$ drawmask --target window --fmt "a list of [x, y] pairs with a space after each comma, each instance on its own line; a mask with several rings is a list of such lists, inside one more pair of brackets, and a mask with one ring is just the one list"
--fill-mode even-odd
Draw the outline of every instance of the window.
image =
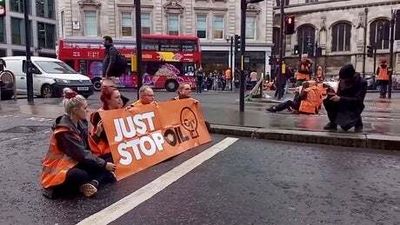
[[388, 49], [389, 47], [390, 28], [390, 24], [389, 20], [384, 19], [380, 19], [375, 21], [371, 23], [370, 28], [370, 43], [371, 45], [375, 45], [377, 49]]
[[272, 48], [273, 55], [278, 55], [279, 53], [280, 39], [281, 41], [280, 34], [280, 28], [278, 27], [273, 27], [273, 40], [274, 46]]
[[318, 2], [318, 0], [306, 0], [306, 3], [314, 3]]
[[395, 21], [395, 40], [400, 40], [400, 10], [397, 10], [395, 16], [396, 16]]
[[291, 0], [276, 0], [276, 5], [279, 6], [280, 6], [280, 2], [283, 1], [285, 5], [285, 6], [289, 5], [289, 1]]
[[351, 30], [351, 25], [347, 23], [341, 22], [342, 23], [338, 23], [332, 27], [332, 52], [343, 51], [350, 51]]
[[256, 32], [256, 18], [254, 17], [247, 17], [246, 20], [246, 39], [255, 39], [256, 37], [255, 30]]
[[96, 11], [86, 11], [84, 12], [85, 18], [85, 22], [84, 26], [85, 30], [85, 35], [88, 36], [96, 36], [98, 35], [97, 26], [97, 18]]
[[[25, 28], [25, 22], [23, 19], [11, 17], [11, 28], [12, 44], [19, 45], [25, 45], [26, 41]], [[32, 34], [32, 30], [31, 21], [29, 21], [29, 26], [31, 30], [31, 34]], [[31, 45], [33, 45], [32, 36], [34, 35], [31, 35]]]
[[200, 38], [207, 38], [207, 16], [205, 15], [197, 15], [197, 20], [196, 24], [197, 30], [197, 37]]
[[150, 34], [151, 32], [151, 17], [150, 13], [142, 13], [141, 16], [141, 30], [142, 34]]
[[38, 22], [38, 43], [40, 48], [54, 49], [55, 47], [55, 26], [54, 24], [50, 24]]
[[213, 19], [213, 24], [212, 22], [213, 30], [213, 39], [223, 39], [224, 37], [224, 17], [222, 16], [214, 16]]
[[179, 35], [179, 15], [175, 14], [171, 14], [169, 15], [168, 16], [168, 34], [171, 35]]
[[[16, 12], [23, 13], [24, 11], [24, 4], [25, 0], [10, 0], [9, 2], [10, 6], [10, 10], [14, 12]], [[29, 13], [31, 12], [30, 8], [30, 4], [28, 4], [29, 12]], [[30, 0], [27, 1], [30, 3]]]
[[0, 17], [0, 43], [6, 43], [5, 27], [5, 24], [4, 17]]
[[297, 32], [298, 36], [298, 42], [299, 50], [299, 54], [308, 54], [309, 56], [313, 56], [315, 43], [315, 28], [310, 25], [303, 25], [299, 27]]
[[41, 17], [50, 18], [54, 18], [55, 16], [55, 7], [54, 0], [36, 0], [36, 12], [37, 16]]
[[39, 68], [41, 68], [44, 72], [54, 74], [76, 74], [78, 73], [69, 66], [63, 62], [51, 61], [35, 61]]
[[129, 12], [123, 12], [121, 15], [121, 32], [122, 36], [133, 36], [133, 29], [132, 18], [132, 14]]

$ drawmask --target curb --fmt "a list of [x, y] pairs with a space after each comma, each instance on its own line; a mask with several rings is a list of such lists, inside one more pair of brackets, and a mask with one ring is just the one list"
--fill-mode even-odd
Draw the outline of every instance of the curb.
[[260, 139], [284, 141], [303, 143], [317, 144], [350, 147], [365, 148], [389, 150], [400, 150], [400, 137], [394, 136], [374, 134], [341, 133], [331, 132], [310, 131], [296, 130], [278, 130], [253, 127], [245, 127], [215, 124], [211, 124], [211, 133], [247, 137]]

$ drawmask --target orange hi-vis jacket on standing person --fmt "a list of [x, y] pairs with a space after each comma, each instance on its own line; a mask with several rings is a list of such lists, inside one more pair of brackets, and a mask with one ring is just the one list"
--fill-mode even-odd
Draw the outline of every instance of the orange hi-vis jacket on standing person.
[[[64, 152], [60, 150], [57, 144], [57, 141], [55, 137], [63, 132], [68, 132], [70, 129], [66, 127], [58, 127], [54, 130], [50, 140], [50, 144], [48, 152], [44, 159], [42, 163], [43, 169], [41, 177], [41, 183], [44, 188], [48, 188], [54, 186], [62, 184], [65, 181], [67, 172], [76, 165], [79, 163], [73, 159], [65, 154]], [[78, 136], [77, 134], [77, 138], [81, 138]]]
[[385, 80], [385, 81], [389, 80], [389, 74], [387, 65], [385, 68], [382, 68], [382, 66], [379, 66], [378, 71], [378, 76], [377, 80]]
[[226, 71], [225, 69], [225, 78], [226, 80], [230, 80], [232, 77], [232, 73], [231, 69], [227, 69]]
[[[92, 128], [89, 134], [88, 140], [89, 146], [91, 151], [94, 155], [99, 156], [106, 154], [111, 153], [110, 147], [106, 139], [106, 136], [101, 137], [97, 137], [96, 134], [97, 129], [97, 125], [100, 120], [99, 111], [103, 111], [102, 107], [98, 111], [91, 114], [90, 122], [92, 123]], [[97, 117], [99, 118], [94, 118]]]
[[313, 86], [308, 88], [304, 91], [307, 93], [306, 99], [302, 100], [300, 104], [299, 111], [299, 112], [304, 113], [314, 114], [318, 113], [318, 110], [321, 103], [322, 96], [317, 86]]

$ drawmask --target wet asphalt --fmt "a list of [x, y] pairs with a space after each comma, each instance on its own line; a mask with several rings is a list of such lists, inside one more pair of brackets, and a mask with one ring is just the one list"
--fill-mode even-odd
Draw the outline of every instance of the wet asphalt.
[[[115, 224], [298, 224], [400, 224], [400, 176], [400, 152], [278, 142], [241, 138], [237, 142], [201, 165], [156, 195], [112, 223]], [[53, 119], [20, 115], [0, 115], [0, 146], [1, 184], [0, 224], [74, 224], [130, 194], [190, 158], [226, 137], [213, 134], [213, 143], [191, 150], [112, 185], [107, 185], [93, 198], [89, 199], [79, 196], [50, 200], [42, 196], [38, 180], [41, 169], [41, 160], [48, 147], [49, 129]], [[33, 126], [29, 129], [14, 127]]]

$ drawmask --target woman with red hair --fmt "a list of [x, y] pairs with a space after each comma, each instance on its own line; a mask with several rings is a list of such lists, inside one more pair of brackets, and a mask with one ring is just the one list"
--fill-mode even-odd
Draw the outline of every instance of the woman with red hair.
[[99, 114], [100, 111], [117, 109], [121, 109], [124, 105], [122, 98], [121, 100], [121, 95], [118, 89], [112, 86], [102, 86], [100, 98], [103, 106], [91, 115], [90, 120], [92, 127], [90, 134], [89, 140], [89, 144], [92, 151], [95, 155], [99, 156], [107, 161], [112, 162], [112, 158], [107, 138], [103, 127], [103, 123]]

